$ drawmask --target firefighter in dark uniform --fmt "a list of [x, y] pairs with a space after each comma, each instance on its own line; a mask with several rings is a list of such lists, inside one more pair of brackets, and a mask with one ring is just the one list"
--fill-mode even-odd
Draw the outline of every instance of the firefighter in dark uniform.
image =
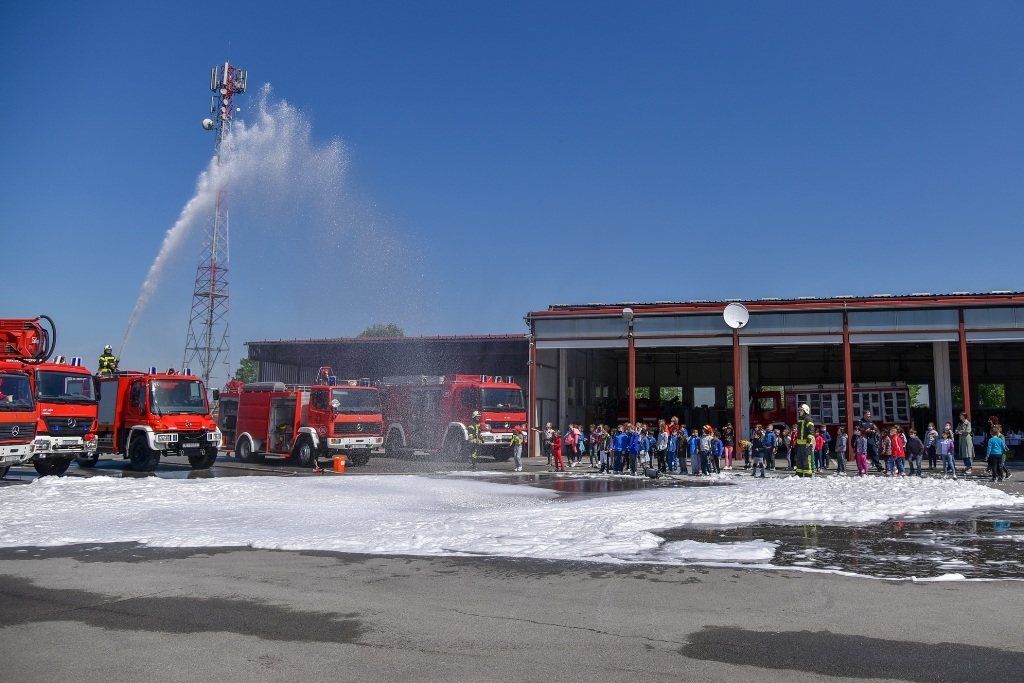
[[94, 392], [96, 396], [97, 402], [101, 398], [100, 394], [101, 386], [98, 377], [109, 377], [113, 376], [118, 366], [119, 361], [112, 353], [112, 346], [106, 345], [98, 361], [98, 369], [96, 374], [93, 379]]
[[99, 357], [97, 374], [102, 377], [108, 377], [113, 375], [117, 368], [118, 364], [118, 359], [112, 353], [112, 347], [108, 345], [104, 347], [103, 354]]
[[796, 458], [795, 469], [797, 477], [813, 477], [813, 457], [815, 436], [814, 429], [814, 424], [810, 418], [810, 408], [806, 403], [799, 406], [796, 439]]
[[471, 467], [474, 471], [477, 467], [479, 448], [483, 442], [481, 437], [480, 412], [475, 410], [472, 414], [472, 419], [470, 424], [467, 428], [468, 441], [470, 444], [470, 453]]

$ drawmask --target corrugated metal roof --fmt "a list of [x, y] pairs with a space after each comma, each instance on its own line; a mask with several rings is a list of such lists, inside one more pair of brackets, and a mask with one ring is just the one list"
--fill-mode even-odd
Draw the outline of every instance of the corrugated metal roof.
[[411, 343], [423, 341], [450, 341], [507, 340], [511, 341], [522, 340], [526, 338], [527, 334], [496, 334], [492, 335], [468, 335], [434, 336], [377, 337], [345, 337], [335, 338], [276, 340], [250, 341], [244, 343], [248, 345], [289, 343], [300, 344], [351, 342], [358, 343], [372, 343], [377, 342], [400, 343], [406, 342]]
[[746, 299], [696, 300], [669, 302], [660, 301], [645, 303], [634, 302], [571, 304], [555, 304], [548, 307], [547, 311], [551, 312], [567, 310], [610, 309], [626, 307], [649, 307], [653, 308], [694, 306], [709, 307], [735, 302], [750, 304], [766, 303], [774, 307], [783, 306], [788, 303], [798, 303], [802, 308], [812, 303], [819, 303], [826, 306], [833, 302], [846, 304], [852, 301], [866, 301], [875, 304], [887, 301], [901, 301], [911, 299], [932, 299], [936, 301], [954, 303], [959, 299], [970, 298], [980, 299], [989, 298], [1024, 297], [1024, 292], [1003, 290], [996, 290], [989, 292], [954, 292], [947, 294], [937, 294], [921, 292], [906, 294], [838, 295], [831, 297], [802, 296], [786, 298], [774, 297], [766, 297]]

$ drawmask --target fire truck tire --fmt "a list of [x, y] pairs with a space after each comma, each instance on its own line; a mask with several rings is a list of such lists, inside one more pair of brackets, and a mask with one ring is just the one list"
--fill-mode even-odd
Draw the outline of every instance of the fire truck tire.
[[76, 458], [76, 463], [79, 467], [86, 468], [90, 468], [95, 467], [99, 459], [99, 454], [96, 455]]
[[193, 470], [203, 470], [208, 469], [214, 465], [217, 455], [217, 449], [209, 449], [200, 453], [200, 455], [193, 456], [189, 456], [188, 459]]
[[307, 436], [302, 436], [298, 441], [293, 452], [293, 456], [298, 466], [303, 467], [312, 467], [314, 463], [315, 450], [311, 439]]
[[510, 459], [512, 455], [511, 448], [505, 448], [503, 447], [494, 449], [492, 454], [495, 462], [505, 462]]
[[11, 466], [0, 466], [0, 479], [4, 478], [9, 470]]
[[151, 472], [156, 470], [159, 463], [160, 457], [159, 453], [149, 448], [144, 437], [138, 437], [132, 440], [129, 450], [129, 457], [132, 469], [138, 472]]
[[385, 440], [384, 449], [384, 453], [385, 457], [398, 459], [404, 456], [403, 451], [398, 445], [398, 438], [393, 433], [389, 433]]
[[37, 461], [33, 463], [34, 468], [40, 476], [54, 476], [64, 474], [71, 464], [71, 459], [62, 459], [60, 460]]
[[348, 456], [348, 461], [354, 466], [364, 466], [368, 464], [370, 460], [371, 456], [368, 452], [364, 454], [354, 454]]
[[252, 443], [248, 438], [242, 437], [236, 443], [234, 452], [236, 457], [243, 462], [248, 463], [258, 463], [259, 457], [253, 452]]
[[451, 429], [447, 435], [441, 454], [443, 460], [450, 461], [461, 461], [468, 460], [469, 456], [469, 445], [460, 432], [456, 429]]

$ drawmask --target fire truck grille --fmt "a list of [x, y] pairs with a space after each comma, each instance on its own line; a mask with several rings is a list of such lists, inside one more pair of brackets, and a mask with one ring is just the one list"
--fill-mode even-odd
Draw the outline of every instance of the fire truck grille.
[[8, 424], [0, 425], [0, 440], [10, 440], [14, 439], [21, 440], [31, 440], [35, 437], [36, 429], [36, 422], [32, 422]]
[[178, 443], [179, 445], [186, 442], [199, 442], [203, 445], [205, 445], [206, 439], [206, 432], [203, 430], [196, 431], [178, 431]]
[[92, 422], [91, 418], [48, 417], [44, 420], [48, 434], [59, 436], [79, 436], [87, 433]]
[[334, 428], [335, 435], [358, 435], [377, 436], [381, 434], [382, 426], [382, 422], [336, 422]]

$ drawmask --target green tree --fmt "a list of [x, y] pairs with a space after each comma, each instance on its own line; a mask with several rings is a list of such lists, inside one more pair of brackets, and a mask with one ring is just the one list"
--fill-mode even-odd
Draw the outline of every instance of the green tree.
[[258, 361], [248, 358], [244, 358], [239, 361], [239, 366], [234, 375], [234, 379], [246, 383], [256, 382], [258, 378]]
[[368, 327], [357, 335], [358, 338], [385, 338], [404, 337], [404, 331], [394, 323], [383, 324], [377, 323]]
[[925, 407], [929, 405], [929, 401], [923, 400], [922, 393], [923, 385], [917, 384], [908, 384], [907, 386], [911, 407]]
[[1006, 408], [1005, 389], [1005, 384], [978, 384], [978, 393], [977, 406], [985, 408]]

